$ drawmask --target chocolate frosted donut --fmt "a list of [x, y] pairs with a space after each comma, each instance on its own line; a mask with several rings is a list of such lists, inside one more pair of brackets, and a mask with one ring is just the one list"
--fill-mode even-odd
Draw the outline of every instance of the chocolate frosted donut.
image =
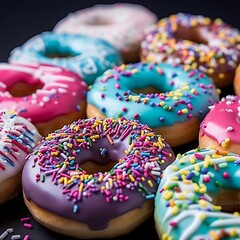
[[49, 228], [60, 233], [81, 238], [92, 238], [113, 237], [128, 233], [143, 222], [153, 213], [153, 201], [162, 171], [168, 165], [174, 161], [174, 155], [170, 146], [162, 139], [160, 135], [156, 135], [148, 126], [140, 123], [136, 120], [116, 119], [108, 118], [104, 120], [100, 118], [92, 118], [79, 120], [51, 134], [43, 140], [29, 157], [23, 171], [23, 188], [26, 204], [37, 221]]

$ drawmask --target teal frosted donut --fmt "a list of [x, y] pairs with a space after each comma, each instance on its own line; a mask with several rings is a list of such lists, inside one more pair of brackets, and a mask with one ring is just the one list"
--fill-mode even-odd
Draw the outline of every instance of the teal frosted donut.
[[161, 240], [200, 240], [240, 239], [240, 219], [239, 214], [226, 213], [221, 210], [221, 206], [228, 210], [234, 211], [234, 207], [229, 205], [239, 204], [237, 195], [240, 189], [240, 157], [237, 155], [212, 149], [195, 149], [181, 155], [179, 154], [176, 159], [164, 172], [163, 177], [159, 186], [155, 200], [155, 210], [154, 215], [157, 231]]
[[92, 84], [96, 78], [106, 70], [122, 63], [121, 58], [117, 50], [108, 43], [106, 41], [82, 35], [56, 34], [52, 32], [44, 32], [28, 40], [23, 46], [15, 48], [11, 53], [9, 60], [11, 62], [36, 62], [55, 65], [67, 68], [79, 74], [88, 84]]
[[112, 69], [105, 72], [102, 76], [98, 77], [88, 93], [87, 98], [88, 103], [87, 110], [88, 117], [98, 116], [105, 117], [113, 117], [115, 118], [123, 116], [128, 119], [138, 119], [139, 121], [148, 125], [158, 133], [163, 135], [171, 146], [176, 146], [191, 141], [196, 138], [198, 134], [200, 121], [206, 114], [209, 110], [207, 106], [211, 105], [219, 99], [218, 92], [211, 79], [197, 70], [185, 71], [182, 66], [174, 66], [166, 63], [161, 64], [137, 63], [128, 65], [116, 66]]

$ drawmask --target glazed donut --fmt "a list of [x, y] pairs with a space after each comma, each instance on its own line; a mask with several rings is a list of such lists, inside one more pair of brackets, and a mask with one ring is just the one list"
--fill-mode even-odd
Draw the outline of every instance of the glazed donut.
[[221, 88], [232, 85], [235, 69], [240, 61], [240, 34], [239, 30], [233, 28], [219, 19], [212, 20], [204, 16], [180, 13], [161, 20], [155, 25], [148, 29], [144, 40], [141, 46], [141, 61], [179, 63], [180, 63], [185, 65], [186, 69], [193, 69], [198, 68], [214, 80], [214, 83]]
[[116, 4], [104, 4], [98, 5], [72, 13], [58, 22], [53, 31], [57, 33], [82, 34], [106, 40], [118, 49], [122, 55], [124, 63], [140, 61], [140, 46], [144, 36], [144, 29], [149, 26], [157, 22], [157, 16], [148, 9], [138, 4], [124, 3]]
[[87, 36], [81, 35], [57, 34], [50, 32], [44, 32], [32, 38], [20, 47], [13, 49], [9, 58], [9, 62], [27, 63], [32, 62], [55, 65], [66, 68], [80, 75], [87, 84], [92, 84], [96, 77], [102, 74], [106, 70], [113, 67], [115, 65], [121, 64], [122, 60], [117, 50], [108, 43], [102, 40], [92, 38]]
[[182, 155], [179, 154], [174, 162], [165, 170], [155, 198], [155, 212], [154, 210], [155, 225], [160, 239], [165, 240], [169, 239], [176, 240], [193, 240], [199, 239], [203, 240], [216, 239], [240, 239], [240, 221], [239, 214], [234, 214], [227, 212], [223, 212], [230, 210], [235, 212], [236, 204], [239, 206], [239, 177], [240, 169], [239, 165], [240, 159], [239, 155], [234, 154], [211, 149], [198, 149], [200, 148], [186, 152]]
[[33, 125], [27, 120], [21, 117], [9, 112], [3, 112], [3, 110], [0, 114], [0, 166], [0, 204], [1, 204], [17, 196], [19, 190], [21, 185], [21, 179], [22, 169], [25, 163], [25, 158], [33, 149], [37, 144], [41, 137], [34, 125]]
[[160, 136], [155, 134], [147, 125], [142, 124], [136, 120], [127, 120], [123, 118], [116, 119], [110, 118], [106, 119], [96, 118], [79, 120], [58, 130], [45, 138], [28, 158], [23, 171], [23, 190], [26, 205], [36, 220], [48, 228], [63, 234], [80, 238], [109, 238], [128, 233], [142, 223], [153, 214], [153, 200], [162, 170], [174, 160], [174, 154], [170, 146]]
[[239, 65], [236, 69], [234, 79], [233, 85], [234, 89], [236, 95], [240, 96], [240, 63]]
[[69, 124], [73, 121], [86, 116], [86, 98], [87, 86], [78, 75], [66, 69], [51, 65], [31, 64], [16, 64], [0, 63], [0, 109], [8, 109], [17, 112], [17, 114], [31, 121], [37, 128], [41, 135], [45, 136], [49, 133], [61, 127], [65, 124]]
[[208, 106], [211, 105], [219, 99], [218, 93], [211, 79], [207, 77], [201, 72], [197, 70], [187, 71], [183, 70], [182, 66], [175, 66], [164, 63], [160, 64], [142, 63], [123, 65], [107, 71], [95, 81], [87, 95], [87, 117], [99, 116], [104, 117], [116, 117], [123, 116], [128, 119], [136, 119], [149, 126], [156, 132], [164, 137], [169, 144], [173, 147], [189, 142], [197, 138], [201, 119], [205, 116], [208, 111]]
[[221, 99], [221, 101], [217, 102], [212, 106], [210, 106], [210, 110], [203, 120], [200, 125], [199, 138], [199, 147], [204, 148], [209, 146], [213, 146], [217, 149], [231, 152], [235, 153], [240, 154], [240, 138], [239, 140], [240, 132], [240, 125], [239, 127], [240, 119], [240, 97], [236, 96], [231, 96], [229, 95]]

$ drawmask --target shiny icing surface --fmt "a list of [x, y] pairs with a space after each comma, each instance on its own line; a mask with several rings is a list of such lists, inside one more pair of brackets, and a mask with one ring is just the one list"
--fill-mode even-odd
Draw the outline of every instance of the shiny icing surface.
[[240, 33], [237, 29], [233, 28], [225, 23], [220, 19], [212, 20], [203, 16], [180, 13], [160, 20], [159, 22], [148, 29], [146, 36], [142, 44], [142, 52], [143, 60], [157, 62], [181, 63], [186, 65], [186, 69], [193, 69], [198, 68], [202, 71], [211, 76], [215, 73], [219, 79], [223, 79], [226, 73], [233, 71], [237, 66], [240, 61]]
[[3, 110], [0, 114], [0, 183], [1, 183], [10, 178], [13, 177], [21, 171], [24, 165], [26, 160], [26, 156], [30, 153], [41, 139], [41, 137], [36, 128], [27, 120], [21, 117], [16, 115], [9, 112], [3, 112]]
[[221, 188], [228, 189], [233, 189], [239, 192], [240, 186], [240, 169], [239, 165], [240, 161], [240, 157], [234, 154], [208, 149], [196, 149], [187, 152], [182, 155], [179, 154], [174, 162], [165, 170], [155, 198], [155, 211], [154, 215], [157, 229], [162, 233], [161, 239], [166, 240], [170, 239], [175, 240], [195, 240], [199, 239], [203, 240], [216, 239], [239, 239], [240, 235], [240, 219], [238, 214], [235, 215], [221, 211], [221, 207], [214, 205], [211, 196], [217, 195]]
[[[80, 101], [84, 101], [86, 97], [87, 86], [78, 75], [66, 69], [52, 65], [34, 64], [20, 64], [0, 63], [0, 108], [6, 108], [17, 112], [21, 116], [28, 119], [33, 123], [41, 123], [50, 120], [55, 117], [70, 113], [76, 111], [81, 111], [80, 106]], [[43, 87], [37, 90], [28, 96], [13, 96], [10, 91], [13, 86], [18, 83], [22, 83], [29, 84], [29, 86], [39, 85]]]
[[144, 29], [149, 26], [157, 22], [157, 16], [149, 10], [142, 6], [137, 4], [123, 3], [116, 4], [102, 4], [98, 5], [72, 13], [58, 22], [54, 29], [56, 33], [84, 34], [86, 35], [103, 39], [109, 42], [114, 46], [121, 51], [125, 52], [129, 52], [129, 49], [138, 47], [139, 42], [143, 40], [144, 34]]
[[18, 62], [22, 63], [37, 62], [45, 64], [51, 64], [66, 68], [79, 74], [88, 84], [92, 84], [94, 80], [106, 70], [117, 64], [121, 64], [122, 60], [117, 50], [108, 43], [102, 40], [93, 38], [83, 35], [78, 35], [58, 34], [51, 32], [44, 32], [30, 39], [23, 45], [14, 49], [11, 53], [9, 60], [11, 62]]
[[[87, 102], [95, 106], [107, 117], [116, 117], [123, 116], [128, 119], [137, 119], [143, 123], [148, 125], [153, 128], [161, 126], [170, 126], [178, 122], [184, 122], [193, 117], [203, 118], [209, 110], [208, 106], [216, 102], [219, 98], [216, 88], [213, 84], [212, 80], [197, 70], [186, 71], [180, 66], [175, 66], [168, 64], [137, 63], [126, 65], [118, 66], [113, 69], [107, 71], [97, 79], [90, 90], [87, 95]], [[150, 86], [158, 89], [159, 93], [138, 94], [133, 91], [136, 89], [143, 89]]]
[[[64, 217], [72, 219], [88, 225], [90, 229], [95, 230], [105, 229], [108, 225], [109, 220], [119, 216], [133, 209], [142, 207], [144, 202], [155, 197], [156, 190], [162, 170], [174, 160], [174, 154], [170, 146], [162, 139], [160, 135], [156, 135], [149, 127], [138, 122], [137, 120], [113, 119], [89, 118], [91, 119], [83, 119], [66, 126], [47, 136], [29, 156], [23, 170], [23, 190], [28, 200], [32, 200], [40, 207]], [[85, 163], [90, 161], [100, 165], [104, 165], [110, 162], [114, 165], [109, 171], [97, 171], [92, 173], [81, 167]]]
[[217, 141], [219, 145], [223, 147], [232, 142], [238, 144], [240, 143], [240, 138], [239, 140], [240, 132], [240, 97], [236, 96], [231, 96], [229, 95], [221, 99], [221, 101], [217, 102], [211, 107], [209, 112], [201, 123], [200, 127], [203, 133]]

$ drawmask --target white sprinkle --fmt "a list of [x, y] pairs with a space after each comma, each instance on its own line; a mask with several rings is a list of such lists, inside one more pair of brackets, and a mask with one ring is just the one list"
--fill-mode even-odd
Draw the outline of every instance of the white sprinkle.
[[233, 127], [232, 126], [228, 126], [226, 130], [229, 131], [233, 131]]

